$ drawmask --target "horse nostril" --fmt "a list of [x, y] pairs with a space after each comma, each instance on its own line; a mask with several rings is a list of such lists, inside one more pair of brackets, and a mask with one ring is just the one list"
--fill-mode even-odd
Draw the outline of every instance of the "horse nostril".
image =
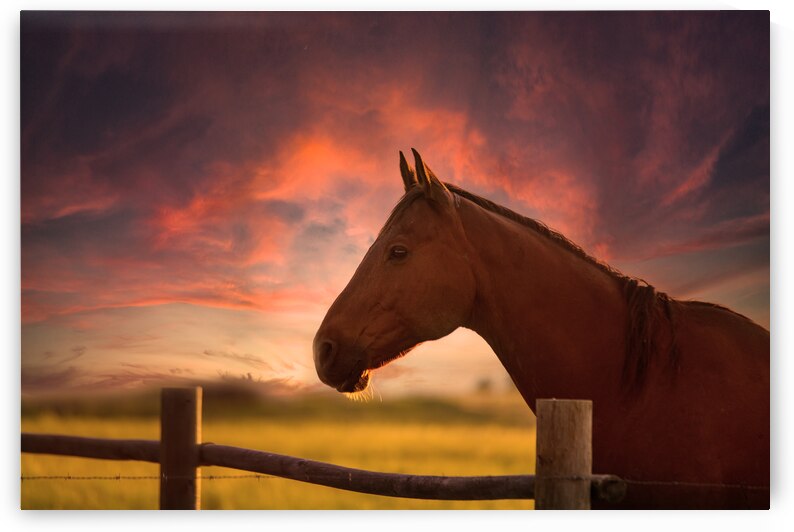
[[324, 368], [330, 366], [333, 362], [336, 355], [336, 347], [335, 343], [329, 340], [325, 340], [320, 343], [317, 355], [318, 366]]

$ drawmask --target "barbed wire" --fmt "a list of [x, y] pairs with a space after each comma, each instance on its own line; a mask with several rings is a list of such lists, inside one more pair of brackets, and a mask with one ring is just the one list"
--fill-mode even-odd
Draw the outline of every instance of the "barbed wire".
[[207, 480], [244, 479], [268, 479], [279, 478], [270, 475], [254, 474], [242, 474], [238, 475], [203, 475], [195, 477], [193, 476], [172, 476], [148, 475], [114, 475], [100, 476], [96, 475], [92, 476], [56, 475], [20, 475], [20, 481], [43, 480], [66, 480], [70, 481], [75, 480], [114, 480], [118, 481], [125, 480], [194, 480], [192, 479]]
[[[45, 480], [84, 481], [95, 480], [113, 480], [117, 481], [128, 480], [159, 480], [163, 479], [184, 480], [191, 480], [195, 479], [206, 480], [267, 479], [282, 478], [273, 475], [257, 474], [218, 475], [182, 476], [134, 475], [78, 476], [77, 475], [20, 475], [20, 481]], [[639, 480], [620, 478], [620, 480], [630, 485], [665, 486], [702, 488], [716, 488], [741, 489], [755, 491], [770, 491], [768, 486], [714, 483], [702, 483], [683, 481]], [[548, 480], [566, 480], [577, 481], [590, 480], [586, 477], [576, 476], [569, 477], [543, 477]]]

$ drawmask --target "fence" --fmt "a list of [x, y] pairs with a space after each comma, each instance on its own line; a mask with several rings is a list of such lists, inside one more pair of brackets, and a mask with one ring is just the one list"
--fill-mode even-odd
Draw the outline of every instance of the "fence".
[[626, 483], [613, 475], [592, 475], [592, 402], [548, 399], [537, 401], [536, 475], [457, 477], [414, 475], [373, 472], [255, 450], [201, 442], [202, 388], [167, 388], [162, 390], [161, 441], [100, 439], [70, 436], [22, 433], [21, 452], [64, 455], [114, 460], [133, 460], [160, 463], [160, 509], [200, 509], [201, 482], [200, 467], [212, 465], [269, 475], [356, 492], [395, 497], [444, 500], [534, 499], [536, 509], [590, 509], [591, 499], [615, 503], [625, 497]]

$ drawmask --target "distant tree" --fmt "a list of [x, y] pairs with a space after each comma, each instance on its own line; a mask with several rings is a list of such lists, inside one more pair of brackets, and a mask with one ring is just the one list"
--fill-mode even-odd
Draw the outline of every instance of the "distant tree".
[[476, 389], [477, 393], [490, 394], [493, 390], [493, 381], [489, 378], [485, 377], [478, 380], [476, 384]]

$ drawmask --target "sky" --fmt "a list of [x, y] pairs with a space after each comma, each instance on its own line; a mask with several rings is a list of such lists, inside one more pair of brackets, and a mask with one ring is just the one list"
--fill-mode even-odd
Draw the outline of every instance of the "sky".
[[[347, 282], [403, 191], [397, 152], [417, 148], [439, 177], [549, 224], [600, 259], [677, 297], [725, 304], [769, 328], [769, 16], [768, 12], [645, 13], [99, 14], [27, 13], [21, 23], [21, 110], [22, 394], [135, 388], [204, 379], [245, 378], [282, 393], [320, 389], [311, 358], [311, 341], [328, 307]], [[374, 385], [381, 394], [461, 392], [486, 377], [502, 387], [508, 377], [487, 345], [472, 332], [460, 330], [375, 373]]]

